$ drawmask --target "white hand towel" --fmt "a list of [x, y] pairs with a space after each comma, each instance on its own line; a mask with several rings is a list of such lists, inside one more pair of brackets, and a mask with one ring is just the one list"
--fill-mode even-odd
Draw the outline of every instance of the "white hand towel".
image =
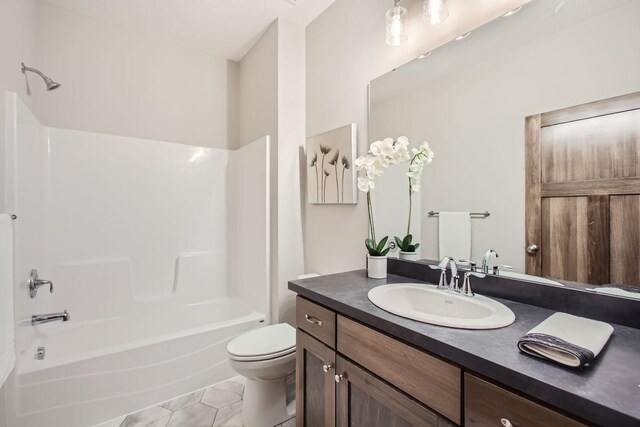
[[13, 302], [13, 250], [12, 221], [10, 216], [6, 214], [0, 214], [0, 387], [2, 386], [11, 372], [15, 364], [14, 335]]
[[469, 212], [440, 212], [439, 217], [439, 259], [447, 256], [451, 256], [457, 261], [461, 259], [471, 259], [471, 217]]
[[523, 352], [539, 357], [544, 358], [572, 367], [580, 367], [588, 364], [598, 355], [609, 339], [613, 331], [613, 327], [606, 323], [563, 313], [555, 313], [530, 331], [519, 341], [518, 346]]

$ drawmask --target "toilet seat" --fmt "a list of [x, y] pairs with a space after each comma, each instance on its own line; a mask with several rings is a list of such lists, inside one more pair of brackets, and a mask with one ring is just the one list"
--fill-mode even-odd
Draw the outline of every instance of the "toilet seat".
[[282, 323], [254, 330], [243, 334], [233, 339], [227, 346], [228, 358], [238, 361], [258, 361], [274, 359], [288, 355], [294, 352], [296, 343], [295, 329], [286, 323]]

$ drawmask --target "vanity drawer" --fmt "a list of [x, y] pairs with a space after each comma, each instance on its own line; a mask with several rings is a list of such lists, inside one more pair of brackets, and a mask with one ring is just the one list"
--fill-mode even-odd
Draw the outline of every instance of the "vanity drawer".
[[461, 369], [412, 346], [403, 343], [375, 330], [342, 316], [338, 316], [337, 350], [357, 363], [434, 410], [458, 424], [461, 422], [461, 397], [462, 373]]
[[518, 395], [465, 372], [465, 426], [472, 426], [555, 427], [576, 427], [585, 425], [570, 418]]
[[336, 314], [332, 311], [309, 301], [300, 297], [296, 297], [296, 317], [297, 327], [303, 330], [332, 348], [335, 348]]

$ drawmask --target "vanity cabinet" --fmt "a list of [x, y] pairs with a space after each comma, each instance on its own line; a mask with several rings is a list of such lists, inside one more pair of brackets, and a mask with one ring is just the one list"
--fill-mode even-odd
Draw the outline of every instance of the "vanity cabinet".
[[[446, 363], [353, 321], [311, 302], [297, 297], [297, 317], [298, 324], [296, 357], [297, 403], [297, 426], [314, 427], [369, 427], [378, 425], [447, 427], [457, 425], [422, 403], [431, 402], [436, 406], [452, 408], [451, 416], [455, 419], [460, 418], [460, 370], [452, 371]], [[363, 363], [373, 367], [373, 373], [361, 366], [357, 363]], [[412, 380], [419, 374], [425, 381], [418, 383]], [[407, 392], [420, 396], [420, 400], [413, 399]], [[454, 387], [449, 382], [452, 378], [455, 382]]]
[[538, 427], [576, 427], [585, 425], [573, 419], [478, 377], [456, 365], [305, 299], [298, 297], [296, 310], [298, 322], [296, 359], [297, 399], [297, 412], [296, 423], [298, 427], [416, 426], [449, 427], [459, 425], [471, 426]]

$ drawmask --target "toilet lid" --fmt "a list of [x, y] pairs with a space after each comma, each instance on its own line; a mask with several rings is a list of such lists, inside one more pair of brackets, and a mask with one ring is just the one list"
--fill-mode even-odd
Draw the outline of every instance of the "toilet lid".
[[296, 336], [295, 329], [286, 323], [282, 323], [261, 328], [247, 332], [235, 338], [227, 344], [227, 349], [230, 355], [242, 358], [260, 358], [273, 355], [289, 353], [295, 349], [296, 341]]

